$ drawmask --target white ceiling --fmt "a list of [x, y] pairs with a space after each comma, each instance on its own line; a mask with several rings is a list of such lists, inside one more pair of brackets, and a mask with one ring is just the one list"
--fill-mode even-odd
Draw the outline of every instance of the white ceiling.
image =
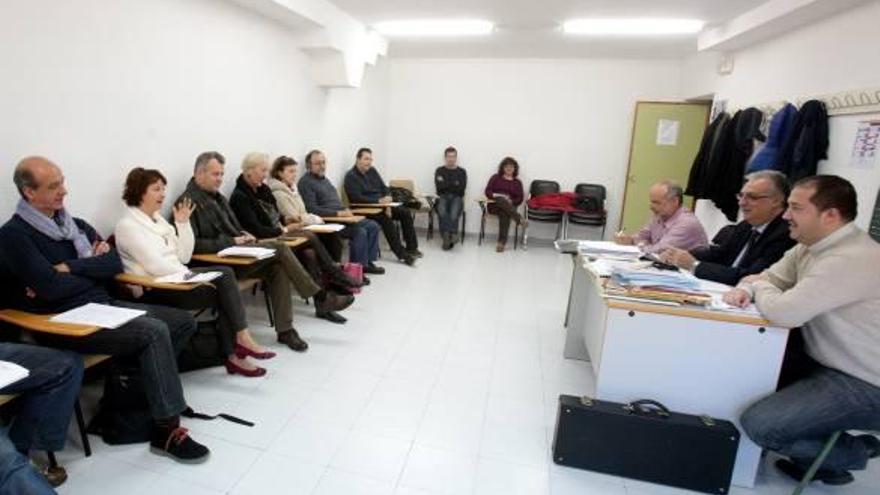
[[564, 19], [579, 17], [656, 17], [699, 18], [711, 24], [720, 24], [765, 2], [765, 0], [475, 0], [331, 0], [338, 6], [369, 26], [377, 22], [388, 20], [422, 18], [482, 18], [496, 23], [498, 29], [490, 37], [465, 39], [392, 39], [388, 55], [392, 57], [547, 57], [567, 58], [590, 57], [639, 58], [647, 57], [676, 58], [696, 53], [696, 36], [668, 38], [632, 39], [605, 39], [564, 36], [558, 28]]

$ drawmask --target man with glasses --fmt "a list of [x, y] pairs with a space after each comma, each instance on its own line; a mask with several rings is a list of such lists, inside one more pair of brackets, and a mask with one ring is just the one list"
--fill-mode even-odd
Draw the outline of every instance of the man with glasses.
[[785, 174], [775, 171], [761, 171], [749, 175], [746, 182], [737, 196], [744, 220], [735, 226], [733, 232], [719, 244], [687, 251], [671, 247], [662, 253], [661, 260], [691, 271], [700, 278], [735, 286], [743, 277], [761, 272], [780, 259], [796, 242], [789, 236], [789, 225], [782, 217], [785, 210], [789, 187]]

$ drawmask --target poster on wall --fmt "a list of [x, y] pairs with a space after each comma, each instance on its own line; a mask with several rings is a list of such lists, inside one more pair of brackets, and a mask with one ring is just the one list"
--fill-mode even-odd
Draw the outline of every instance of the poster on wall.
[[859, 125], [856, 135], [850, 163], [852, 167], [859, 168], [873, 168], [876, 164], [878, 143], [880, 143], [880, 121], [862, 121]]
[[676, 120], [660, 119], [658, 125], [656, 144], [659, 146], [676, 146], [677, 144], [680, 125], [680, 122]]

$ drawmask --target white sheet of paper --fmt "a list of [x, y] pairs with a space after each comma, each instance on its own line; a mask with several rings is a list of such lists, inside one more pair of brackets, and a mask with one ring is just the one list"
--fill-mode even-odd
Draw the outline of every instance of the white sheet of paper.
[[52, 317], [51, 321], [59, 323], [64, 323], [95, 326], [103, 328], [117, 328], [140, 316], [146, 314], [146, 311], [123, 308], [94, 303], [90, 303], [85, 305]]
[[21, 366], [16, 363], [0, 360], [0, 389], [6, 388], [5, 387], [29, 376], [29, 370]]
[[664, 119], [659, 119], [658, 126], [656, 144], [659, 146], [673, 146], [677, 145], [680, 125], [680, 121]]
[[304, 230], [322, 233], [332, 233], [340, 231], [346, 227], [343, 224], [329, 223], [328, 224], [312, 225], [306, 226]]
[[227, 256], [238, 257], [242, 257], [262, 259], [268, 258], [274, 256], [276, 250], [267, 248], [252, 246], [235, 246], [220, 250], [217, 254], [222, 257]]
[[157, 278], [154, 280], [159, 283], [181, 284], [200, 283], [209, 282], [223, 275], [221, 272], [215, 272], [195, 273], [189, 278], [185, 278], [189, 272], [182, 272]]

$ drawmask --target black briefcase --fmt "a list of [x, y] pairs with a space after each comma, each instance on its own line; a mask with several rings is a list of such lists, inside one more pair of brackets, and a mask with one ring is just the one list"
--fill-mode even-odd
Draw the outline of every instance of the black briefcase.
[[553, 457], [556, 464], [707, 493], [720, 494], [728, 493], [740, 435], [735, 426], [729, 421], [671, 412], [657, 401], [643, 400], [625, 404], [561, 395], [559, 405], [553, 448]]

